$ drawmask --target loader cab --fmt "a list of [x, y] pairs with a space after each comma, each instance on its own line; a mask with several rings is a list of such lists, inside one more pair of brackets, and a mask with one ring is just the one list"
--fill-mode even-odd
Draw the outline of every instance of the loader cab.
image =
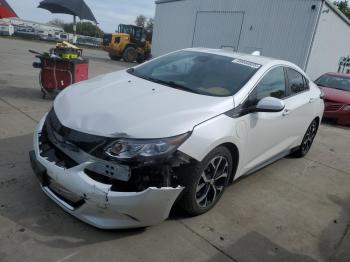
[[140, 45], [139, 44], [146, 42], [146, 33], [144, 28], [132, 25], [130, 25], [120, 24], [118, 27], [118, 33], [128, 34], [130, 37], [130, 42]]

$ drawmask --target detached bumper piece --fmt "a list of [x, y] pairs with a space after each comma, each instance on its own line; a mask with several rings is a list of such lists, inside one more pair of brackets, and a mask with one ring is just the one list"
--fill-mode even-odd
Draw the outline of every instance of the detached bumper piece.
[[140, 169], [133, 170], [128, 167], [98, 159], [92, 156], [69, 143], [65, 144], [60, 141], [60, 136], [55, 131], [51, 134], [45, 123], [46, 115], [39, 123], [34, 134], [34, 151], [30, 152], [31, 165], [40, 182], [43, 191], [55, 202], [66, 211], [81, 220], [93, 226], [104, 229], [111, 229], [141, 227], [157, 224], [166, 219], [175, 201], [184, 188], [177, 186], [171, 186], [169, 182], [165, 183], [162, 169], [149, 167], [145, 169], [146, 174], [142, 175]]

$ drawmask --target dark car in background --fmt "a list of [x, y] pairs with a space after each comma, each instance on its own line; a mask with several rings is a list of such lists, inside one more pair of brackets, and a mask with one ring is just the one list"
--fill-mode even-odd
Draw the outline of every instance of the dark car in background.
[[325, 107], [324, 118], [332, 119], [336, 120], [338, 124], [350, 125], [350, 74], [330, 73], [326, 73], [318, 78], [315, 82], [321, 89], [324, 94]]

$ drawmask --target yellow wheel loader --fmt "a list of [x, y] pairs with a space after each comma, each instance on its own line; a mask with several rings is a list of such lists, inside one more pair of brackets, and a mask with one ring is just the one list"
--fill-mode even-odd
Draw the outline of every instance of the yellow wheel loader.
[[122, 59], [127, 62], [132, 62], [137, 61], [139, 64], [150, 58], [151, 54], [151, 41], [150, 36], [145, 29], [146, 28], [130, 25], [120, 24], [117, 32], [110, 34], [105, 34], [103, 38], [102, 48], [109, 53], [110, 58], [113, 60], [118, 60]]

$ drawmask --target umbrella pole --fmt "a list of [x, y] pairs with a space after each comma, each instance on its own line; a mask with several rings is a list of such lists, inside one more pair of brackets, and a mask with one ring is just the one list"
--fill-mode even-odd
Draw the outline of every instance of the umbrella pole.
[[76, 44], [77, 38], [77, 28], [76, 17], [74, 14], [73, 19], [73, 43]]

